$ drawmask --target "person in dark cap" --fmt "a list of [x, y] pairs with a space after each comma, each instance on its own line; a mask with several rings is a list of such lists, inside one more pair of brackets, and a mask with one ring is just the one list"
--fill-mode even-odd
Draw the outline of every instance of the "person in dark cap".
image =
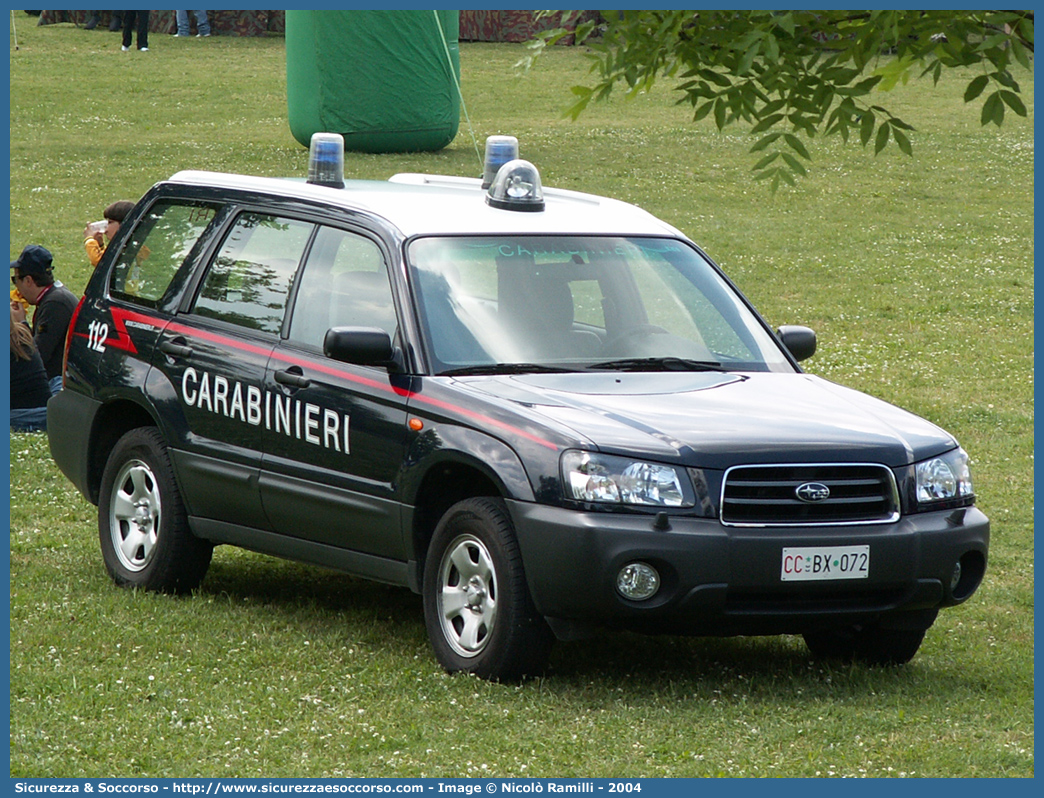
[[112, 203], [106, 207], [103, 213], [103, 221], [90, 223], [84, 229], [84, 245], [92, 267], [97, 267], [108, 243], [116, 235], [123, 220], [134, 207], [134, 202], [127, 200], [120, 200]]
[[[75, 295], [53, 277], [52, 254], [41, 245], [29, 245], [24, 248], [17, 260], [11, 262], [12, 281], [21, 296], [30, 304], [36, 306], [33, 316], [32, 329], [35, 344], [44, 363], [52, 394], [61, 389], [62, 367], [65, 338], [72, 315], [79, 301]], [[16, 322], [24, 321], [26, 316], [25, 308], [19, 301], [11, 301], [11, 312]]]

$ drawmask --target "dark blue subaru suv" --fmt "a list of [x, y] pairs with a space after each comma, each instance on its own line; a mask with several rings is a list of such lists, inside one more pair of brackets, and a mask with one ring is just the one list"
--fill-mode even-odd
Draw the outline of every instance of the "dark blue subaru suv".
[[683, 234], [639, 209], [611, 199], [543, 188], [533, 164], [515, 159], [501, 166], [487, 191], [479, 180], [406, 174], [378, 181], [287, 180], [182, 171], [146, 193], [107, 250], [70, 325], [64, 386], [47, 407], [51, 449], [57, 465], [98, 509], [100, 545], [108, 571], [118, 584], [160, 591], [191, 591], [203, 581], [215, 544], [229, 544], [407, 587], [421, 594], [434, 655], [445, 668], [499, 680], [538, 672], [556, 639], [575, 639], [598, 627], [697, 635], [803, 635], [813, 655], [894, 664], [912, 659], [938, 611], [972, 596], [986, 569], [990, 522], [976, 507], [967, 457], [954, 438], [929, 422], [881, 401], [802, 372], [797, 363], [815, 352], [815, 334], [805, 327], [770, 328], [717, 266]]

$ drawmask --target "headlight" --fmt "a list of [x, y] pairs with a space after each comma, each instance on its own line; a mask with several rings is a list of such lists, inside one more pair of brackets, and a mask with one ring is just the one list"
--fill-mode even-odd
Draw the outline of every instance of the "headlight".
[[561, 464], [566, 496], [580, 501], [663, 507], [692, 507], [695, 503], [694, 490], [685, 470], [665, 465], [594, 453], [568, 450], [562, 456]]
[[945, 454], [917, 464], [915, 468], [916, 480], [916, 497], [919, 505], [930, 505], [926, 509], [934, 509], [940, 505], [959, 506], [971, 503], [974, 497], [967, 454], [959, 448]]

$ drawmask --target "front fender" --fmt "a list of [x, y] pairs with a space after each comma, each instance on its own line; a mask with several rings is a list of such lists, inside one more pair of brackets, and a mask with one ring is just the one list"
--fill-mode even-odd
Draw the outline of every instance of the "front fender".
[[429, 428], [416, 435], [410, 443], [405, 458], [402, 482], [404, 503], [411, 505], [415, 504], [425, 476], [442, 462], [466, 465], [483, 473], [497, 486], [504, 497], [524, 501], [534, 501], [534, 492], [524, 467], [516, 452], [503, 441], [473, 428], [442, 425]]

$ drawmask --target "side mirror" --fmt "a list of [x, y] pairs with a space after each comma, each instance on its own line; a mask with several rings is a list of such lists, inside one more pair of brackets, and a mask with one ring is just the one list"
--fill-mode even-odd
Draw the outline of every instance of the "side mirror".
[[323, 350], [326, 356], [339, 361], [364, 366], [387, 367], [395, 372], [401, 370], [400, 353], [394, 346], [390, 335], [385, 330], [368, 327], [333, 327], [325, 333]]
[[808, 327], [793, 325], [783, 325], [776, 331], [781, 342], [797, 361], [806, 360], [815, 354], [817, 346], [816, 333]]

